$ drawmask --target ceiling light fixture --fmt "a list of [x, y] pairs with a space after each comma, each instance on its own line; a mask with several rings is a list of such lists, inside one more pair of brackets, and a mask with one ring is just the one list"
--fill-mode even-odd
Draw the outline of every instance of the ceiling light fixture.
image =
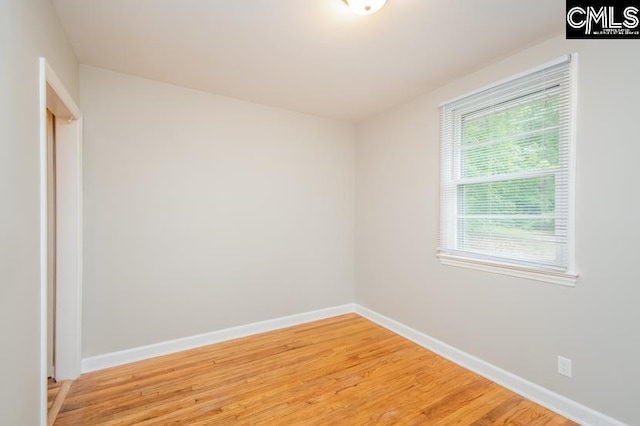
[[387, 0], [345, 0], [346, 2], [355, 13], [362, 15], [369, 15], [374, 13], [381, 9], [385, 4]]

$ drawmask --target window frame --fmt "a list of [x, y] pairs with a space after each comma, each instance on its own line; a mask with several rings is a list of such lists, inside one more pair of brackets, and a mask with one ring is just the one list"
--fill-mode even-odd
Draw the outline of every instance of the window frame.
[[[577, 54], [568, 54], [544, 64], [451, 100], [441, 103], [440, 107], [452, 104], [491, 89], [497, 88], [518, 79], [564, 63], [568, 63], [569, 73], [568, 83], [570, 101], [567, 145], [568, 153], [567, 163], [558, 169], [564, 171], [566, 166], [568, 181], [566, 185], [568, 190], [567, 203], [567, 250], [566, 269], [563, 265], [556, 269], [538, 265], [534, 262], [502, 262], [495, 257], [479, 255], [475, 256], [465, 255], [463, 250], [454, 249], [459, 231], [459, 225], [450, 223], [459, 220], [458, 210], [459, 202], [443, 203], [442, 198], [440, 204], [440, 243], [447, 236], [447, 241], [443, 244], [446, 248], [438, 247], [437, 256], [441, 264], [478, 270], [563, 285], [572, 286], [576, 284], [578, 276], [575, 269], [575, 150], [577, 94]], [[462, 155], [454, 154], [462, 152], [462, 148], [453, 146], [445, 150], [443, 145], [440, 159], [441, 175], [440, 188], [442, 196], [449, 184], [457, 187], [453, 189], [456, 198], [460, 197], [462, 192], [458, 188], [459, 182], [470, 178], [460, 178], [461, 173], [452, 173], [461, 168]], [[479, 109], [469, 108], [465, 111], [463, 107], [458, 118], [441, 116], [441, 143], [445, 144], [445, 118], [452, 119], [454, 124], [452, 131], [454, 134], [452, 144], [460, 144], [462, 140], [461, 136], [463, 119], [465, 115], [478, 113]], [[518, 172], [513, 175], [537, 177], [545, 175], [557, 176], [558, 170], [543, 170], [545, 171]], [[497, 181], [489, 177], [475, 178], [475, 180], [486, 182]], [[458, 178], [444, 180], [444, 176], [457, 176]], [[556, 261], [558, 258], [558, 250], [556, 250]], [[445, 233], [445, 227], [451, 232]], [[514, 98], [505, 102], [511, 102]]]

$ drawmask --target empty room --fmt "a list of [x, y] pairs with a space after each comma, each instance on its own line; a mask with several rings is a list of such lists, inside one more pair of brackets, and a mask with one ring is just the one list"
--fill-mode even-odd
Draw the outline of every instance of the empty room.
[[478, 0], [0, 0], [0, 94], [0, 197], [0, 300], [2, 348], [0, 424], [9, 426], [82, 425], [640, 425], [640, 280], [632, 265], [640, 259], [640, 179], [635, 171], [640, 153], [640, 5], [636, 2]]

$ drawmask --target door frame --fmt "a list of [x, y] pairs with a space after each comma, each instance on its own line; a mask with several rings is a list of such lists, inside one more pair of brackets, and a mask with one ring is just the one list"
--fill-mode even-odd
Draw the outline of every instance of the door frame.
[[55, 115], [57, 203], [56, 279], [57, 283], [56, 293], [55, 356], [55, 380], [71, 380], [80, 376], [81, 369], [82, 269], [83, 223], [82, 190], [82, 117], [80, 109], [44, 57], [40, 57], [39, 63], [40, 175], [40, 377], [41, 381], [40, 404], [40, 425], [47, 425], [47, 331], [48, 311], [47, 261], [48, 257], [47, 242], [47, 124], [46, 109]]

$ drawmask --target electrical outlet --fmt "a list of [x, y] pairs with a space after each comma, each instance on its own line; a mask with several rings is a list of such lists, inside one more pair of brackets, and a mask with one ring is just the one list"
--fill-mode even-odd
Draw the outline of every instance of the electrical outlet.
[[571, 378], [572, 376], [572, 360], [561, 356], [558, 356], [558, 373], [560, 374]]

